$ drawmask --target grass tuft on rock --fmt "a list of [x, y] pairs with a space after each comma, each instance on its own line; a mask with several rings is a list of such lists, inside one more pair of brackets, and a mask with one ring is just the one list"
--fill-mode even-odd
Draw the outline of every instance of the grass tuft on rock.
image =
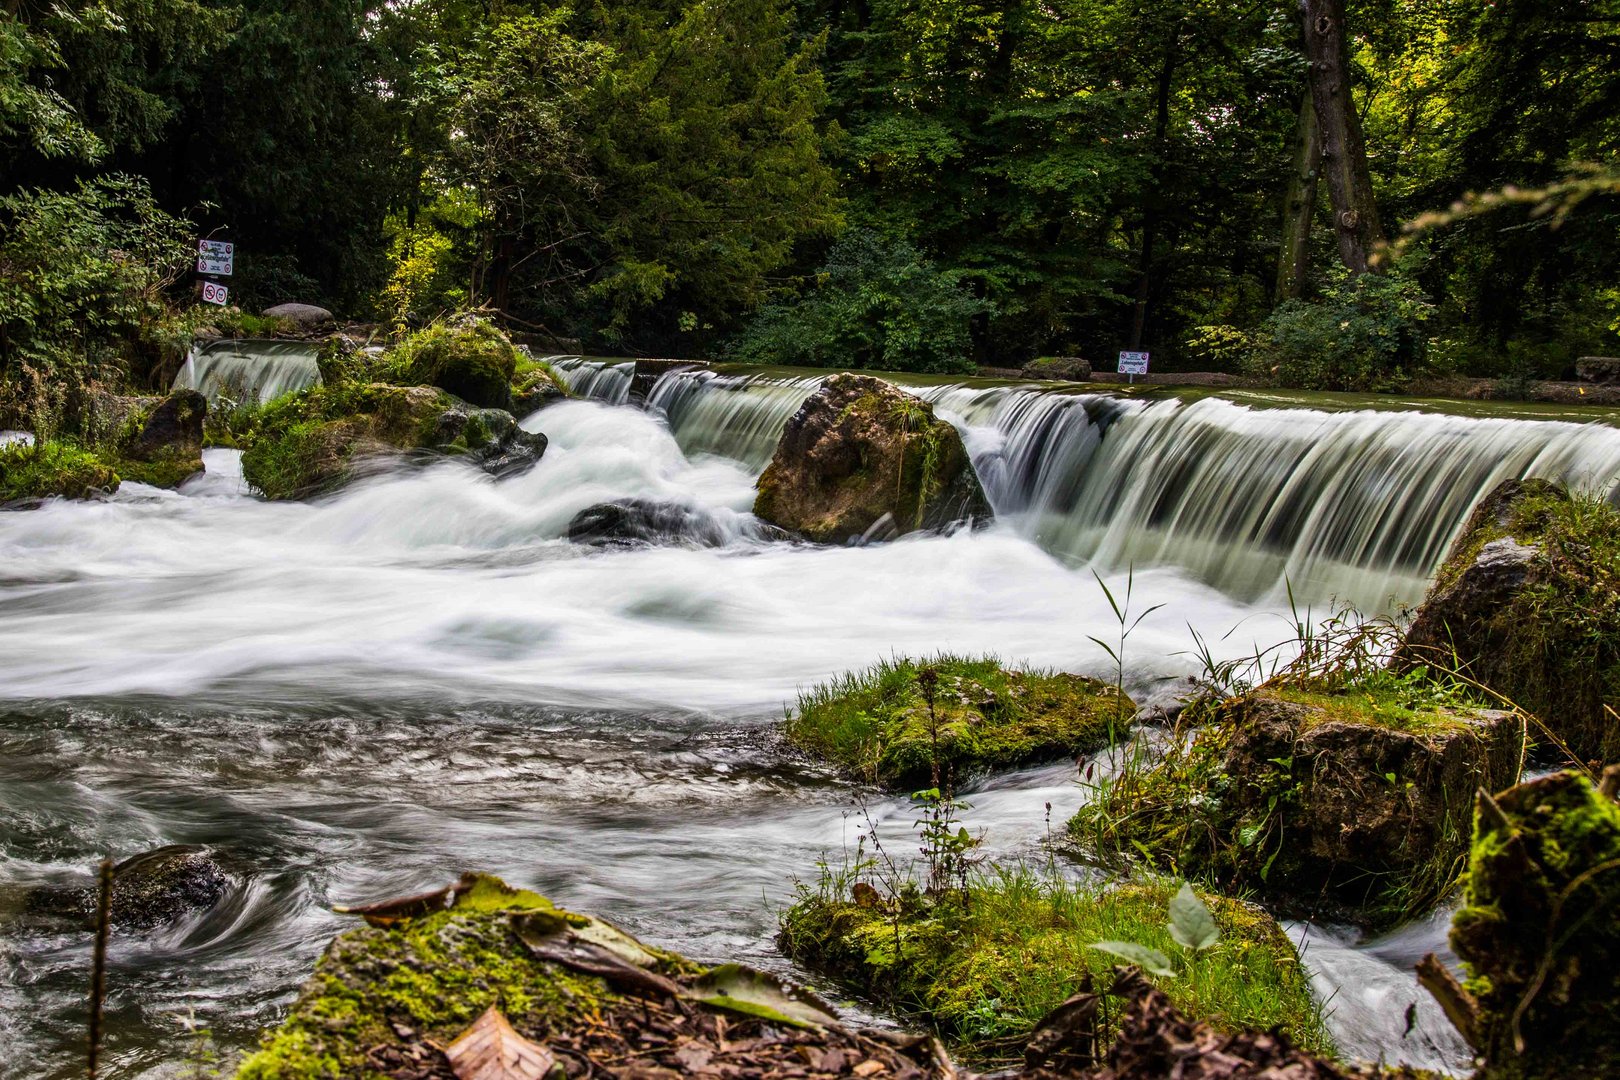
[[0, 503], [56, 497], [82, 499], [98, 492], [116, 490], [120, 482], [119, 473], [98, 454], [70, 442], [53, 440], [34, 444], [14, 443], [0, 447]]
[[[1222, 935], [1213, 947], [1195, 953], [1174, 944], [1166, 913], [1177, 884], [1160, 878], [1109, 887], [1083, 884], [1013, 866], [974, 876], [965, 894], [952, 890], [932, 897], [912, 886], [883, 894], [857, 886], [851, 874], [828, 871], [816, 887], [802, 886], [798, 901], [780, 915], [779, 945], [793, 959], [823, 972], [853, 993], [933, 1026], [973, 1058], [996, 1059], [1018, 1053], [1037, 1022], [1090, 981], [1105, 990], [1119, 958], [1092, 947], [1100, 941], [1122, 941], [1157, 949], [1173, 959], [1177, 975], [1155, 979], [1179, 1009], [1222, 1028], [1281, 1029], [1308, 1051], [1332, 1053], [1331, 1042], [1292, 943], [1272, 918], [1251, 905], [1227, 898], [1203, 894]], [[1112, 1002], [1106, 1026], [1117, 1027], [1119, 1002]]]
[[513, 380], [522, 355], [505, 334], [489, 320], [469, 315], [452, 320], [436, 322], [407, 336], [387, 354], [387, 364], [392, 370], [392, 381], [406, 384], [435, 386], [480, 407], [508, 409], [511, 405]]
[[[802, 694], [783, 730], [793, 744], [842, 768], [853, 777], [895, 790], [913, 790], [931, 784], [936, 761], [941, 775], [959, 782], [974, 772], [1017, 767], [1100, 750], [1123, 737], [1135, 713], [1135, 704], [1112, 686], [1078, 675], [1040, 670], [1015, 671], [1004, 668], [996, 658], [943, 654], [921, 660], [894, 657], [859, 672], [845, 673]], [[938, 673], [935, 707], [931, 712], [917, 679], [924, 669]]]

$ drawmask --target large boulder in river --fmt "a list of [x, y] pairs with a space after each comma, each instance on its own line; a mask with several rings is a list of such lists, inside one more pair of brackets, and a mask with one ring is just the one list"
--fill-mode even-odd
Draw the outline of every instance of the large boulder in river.
[[89, 395], [85, 420], [86, 434], [122, 479], [171, 489], [204, 468], [201, 456], [208, 399], [196, 390], [178, 389], [167, 396], [114, 394], [102, 390]]
[[388, 363], [394, 370], [392, 381], [438, 387], [476, 406], [509, 409], [512, 404], [512, 384], [522, 357], [507, 335], [490, 320], [471, 315], [434, 323], [407, 336], [388, 353]]
[[1399, 670], [1425, 668], [1440, 673], [1459, 672], [1505, 697], [1540, 721], [1531, 736], [1557, 742], [1578, 758], [1620, 761], [1620, 722], [1605, 706], [1620, 700], [1620, 510], [1591, 497], [1572, 496], [1559, 486], [1541, 480], [1506, 481], [1479, 504], [1449, 553], [1395, 656]]
[[992, 513], [958, 432], [926, 403], [875, 377], [845, 373], [831, 376], [789, 421], [771, 462], [759, 480], [754, 512], [762, 520], [823, 543], [842, 543], [878, 532], [889, 535], [944, 527], [965, 519], [987, 519]]
[[1432, 908], [1450, 892], [1466, 854], [1475, 791], [1505, 788], [1518, 778], [1523, 746], [1523, 718], [1508, 711], [1432, 705], [1393, 689], [1355, 688], [1323, 693], [1281, 686], [1217, 702], [1196, 703], [1183, 720], [1189, 732], [1153, 767], [1113, 793], [1117, 805], [1084, 805], [1070, 828], [1082, 841], [1104, 836], [1126, 851], [1147, 851], [1163, 867], [1259, 894], [1281, 911], [1302, 917], [1327, 915], [1374, 927], [1392, 926]]
[[356, 477], [415, 456], [428, 460], [447, 455], [463, 456], [497, 478], [529, 468], [539, 460], [546, 448], [546, 436], [521, 430], [509, 412], [475, 408], [434, 387], [364, 383], [321, 385], [277, 400], [262, 411], [242, 461], [244, 477], [252, 487], [271, 500], [301, 499], [329, 492]]
[[263, 310], [262, 316], [285, 320], [300, 331], [307, 332], [317, 331], [331, 327], [335, 321], [332, 311], [315, 305], [289, 302], [276, 305]]

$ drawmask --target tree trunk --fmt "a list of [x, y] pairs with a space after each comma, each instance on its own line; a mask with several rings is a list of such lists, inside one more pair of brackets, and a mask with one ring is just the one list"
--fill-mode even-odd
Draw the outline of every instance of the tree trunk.
[[1365, 274], [1370, 268], [1370, 256], [1385, 241], [1374, 200], [1361, 124], [1350, 93], [1348, 48], [1344, 30], [1344, 0], [1301, 0], [1311, 91], [1321, 135], [1323, 169], [1329, 186], [1340, 258], [1353, 274]]
[[1164, 160], [1168, 144], [1171, 94], [1179, 58], [1179, 37], [1181, 25], [1179, 21], [1171, 31], [1158, 77], [1156, 91], [1155, 146], [1156, 159], [1151, 170], [1152, 181], [1144, 203], [1139, 271], [1129, 344], [1130, 351], [1140, 351], [1145, 335], [1147, 313], [1151, 294], [1154, 249], [1158, 230]]
[[1277, 302], [1298, 298], [1304, 291], [1310, 264], [1310, 236], [1315, 213], [1322, 156], [1320, 129], [1311, 93], [1307, 90], [1302, 99], [1297, 128], [1295, 152], [1284, 201], [1282, 240], [1278, 259], [1275, 298]]

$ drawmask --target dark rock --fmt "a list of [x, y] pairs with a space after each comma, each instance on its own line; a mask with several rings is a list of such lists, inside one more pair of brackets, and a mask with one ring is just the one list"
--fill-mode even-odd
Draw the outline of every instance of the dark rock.
[[100, 392], [91, 397], [89, 427], [104, 453], [117, 459], [116, 472], [123, 479], [171, 489], [204, 468], [201, 456], [204, 424], [208, 407], [206, 397], [196, 390], [180, 389], [165, 397], [120, 395]]
[[481, 469], [499, 480], [526, 472], [540, 461], [549, 445], [545, 434], [528, 432], [515, 428], [510, 436], [475, 453], [475, 457]]
[[944, 527], [967, 519], [988, 520], [992, 513], [959, 434], [924, 402], [875, 377], [845, 373], [830, 377], [788, 423], [769, 466], [760, 478], [754, 512], [762, 520], [823, 543], [840, 543], [863, 538], [878, 530], [895, 535]]
[[513, 399], [513, 414], [520, 417], [528, 416], [543, 407], [566, 398], [566, 393], [558, 386], [549, 380], [535, 380], [522, 388], [514, 390]]
[[1577, 378], [1580, 382], [1594, 384], [1611, 384], [1620, 383], [1620, 357], [1609, 357], [1589, 356], [1579, 358], [1576, 363]]
[[1529, 1080], [1620, 1075], [1620, 919], [1620, 807], [1583, 776], [1568, 771], [1527, 782], [1492, 797], [1481, 794], [1463, 905], [1453, 920], [1450, 942], [1468, 974], [1463, 1003], [1483, 1065], [1478, 1080]]
[[286, 320], [302, 331], [314, 331], [331, 327], [335, 322], [333, 314], [326, 309], [317, 306], [299, 303], [283, 303], [263, 310], [262, 315]]
[[[206, 849], [173, 844], [129, 858], [115, 867], [110, 920], [114, 926], [133, 929], [149, 929], [213, 907], [226, 895], [232, 882]], [[31, 913], [92, 922], [96, 914], [98, 892], [96, 888], [46, 888], [36, 889], [28, 896], [25, 907]]]
[[629, 401], [634, 404], [645, 404], [654, 386], [662, 375], [672, 371], [708, 369], [708, 363], [701, 361], [666, 359], [640, 359], [635, 361], [629, 395]]
[[1091, 381], [1092, 369], [1088, 361], [1080, 357], [1042, 357], [1029, 362], [1020, 369], [1020, 374], [1023, 378], [1030, 379], [1082, 382]]
[[699, 547], [721, 547], [727, 543], [726, 534], [711, 514], [680, 504], [641, 499], [628, 499], [589, 507], [575, 516], [568, 526], [568, 540], [577, 543], [602, 546], [630, 546], [680, 544]]
[[182, 389], [173, 392], [150, 413], [140, 431], [127, 449], [127, 455], [138, 460], [150, 461], [166, 455], [200, 457], [208, 400], [196, 390]]

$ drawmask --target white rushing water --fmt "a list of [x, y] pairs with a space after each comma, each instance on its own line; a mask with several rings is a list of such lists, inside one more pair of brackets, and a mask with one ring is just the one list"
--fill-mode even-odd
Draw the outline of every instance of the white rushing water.
[[[913, 388], [961, 429], [998, 519], [1069, 562], [1113, 569], [1173, 566], [1233, 596], [1274, 603], [1287, 593], [1318, 605], [1340, 601], [1373, 613], [1413, 604], [1475, 504], [1504, 478], [1545, 477], [1613, 496], [1620, 473], [1620, 429], [1598, 423], [1441, 415], [1427, 412], [1253, 407], [1212, 396], [1188, 403], [1174, 399], [1142, 401], [1016, 386], [973, 387], [932, 385]], [[724, 454], [762, 472], [785, 423], [819, 384], [821, 377], [673, 372], [659, 379], [648, 405], [665, 413], [680, 445], [690, 452]]]
[[319, 342], [258, 339], [221, 339], [194, 346], [174, 382], [174, 389], [198, 389], [212, 402], [225, 398], [239, 402], [249, 401], [266, 402], [285, 394], [317, 384], [320, 377], [316, 362]]
[[[822, 855], [850, 842], [855, 789], [777, 748], [769, 731], [799, 687], [897, 652], [992, 651], [1007, 659], [1111, 676], [1111, 661], [1090, 638], [1118, 631], [1087, 558], [1117, 595], [1132, 581], [1134, 611], [1164, 603], [1129, 640], [1125, 678], [1140, 699], [1167, 698], [1196, 666], [1188, 653], [1195, 630], [1233, 657], [1286, 635], [1276, 577], [1399, 591], [1424, 575], [1480, 485], [1524, 472], [1611, 477], [1620, 469], [1616, 432], [1567, 424], [1244, 408], [1227, 401], [1141, 403], [1010, 390], [931, 387], [926, 392], [964, 429], [1002, 519], [986, 530], [835, 549], [764, 541], [750, 513], [753, 480], [814, 377], [739, 378], [667, 375], [651, 393], [652, 412], [596, 401], [561, 402], [523, 421], [551, 439], [537, 468], [499, 482], [458, 461], [397, 469], [312, 504], [265, 504], [245, 491], [235, 452], [207, 451], [208, 472], [174, 493], [128, 484], [113, 499], [0, 515], [0, 892], [81, 875], [105, 850], [125, 855], [171, 842], [207, 844], [228, 862], [238, 886], [220, 909], [154, 935], [114, 940], [111, 1053], [119, 1072], [139, 1076], [184, 1052], [173, 1018], [193, 1009], [226, 1047], [243, 1047], [291, 996], [328, 938], [346, 925], [329, 906], [432, 887], [470, 867], [494, 871], [700, 957], [744, 956], [775, 966], [773, 911]], [[1319, 931], [1306, 951], [1341, 1045], [1358, 1054], [1456, 1067], [1430, 1004], [1413, 996], [1407, 942], [1356, 944]], [[0, 1077], [76, 1074], [87, 941], [78, 933], [0, 935], [0, 1045], [23, 1048], [0, 1063]], [[997, 778], [968, 797], [995, 856], [1032, 855], [1048, 817], [1060, 827], [1084, 796], [1065, 764]], [[680, 504], [718, 523], [725, 546], [603, 550], [567, 543], [567, 523], [586, 506], [631, 497]], [[620, 402], [630, 389], [628, 366], [568, 364], [576, 388]], [[903, 847], [913, 815], [903, 800], [868, 797], [868, 812]], [[1389, 1028], [1415, 1002], [1418, 1036]], [[1433, 927], [1411, 931], [1433, 948]]]

